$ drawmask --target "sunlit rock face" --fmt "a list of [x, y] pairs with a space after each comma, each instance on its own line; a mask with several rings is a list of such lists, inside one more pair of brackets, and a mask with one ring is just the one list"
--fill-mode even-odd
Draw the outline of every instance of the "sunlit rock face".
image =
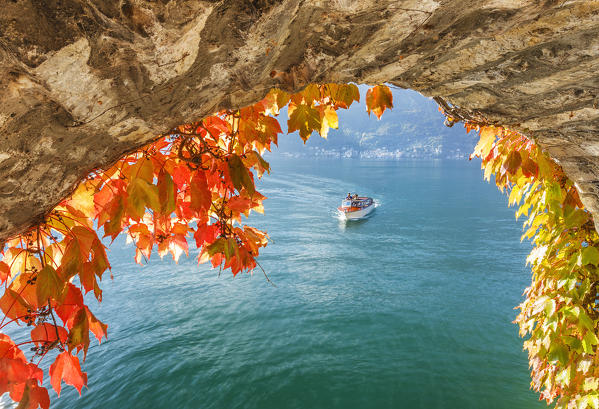
[[203, 117], [219, 109], [243, 106], [259, 100], [273, 86], [297, 91], [308, 82], [390, 83], [419, 91], [428, 96], [439, 96], [478, 117], [519, 129], [536, 139], [578, 183], [585, 205], [599, 216], [599, 1], [433, 0], [222, 1], [174, 0], [145, 1], [141, 0], [64, 0], [58, 1], [3, 0], [0, 9], [0, 241], [34, 224], [72, 189], [74, 184], [94, 168], [107, 166], [123, 154], [144, 144], [180, 123]]

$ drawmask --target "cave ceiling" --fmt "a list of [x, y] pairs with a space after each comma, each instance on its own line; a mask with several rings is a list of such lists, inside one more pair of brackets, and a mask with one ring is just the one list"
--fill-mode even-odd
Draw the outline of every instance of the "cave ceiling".
[[125, 153], [140, 147], [179, 124], [199, 119], [221, 109], [245, 106], [261, 99], [272, 86], [297, 91], [310, 82], [388, 83], [440, 98], [473, 118], [514, 128], [537, 140], [577, 183], [584, 205], [597, 217], [599, 210], [599, 1], [433, 0], [394, 1], [382, 0], [279, 1], [113, 0], [0, 1], [0, 241], [37, 223], [93, 169], [107, 167]]

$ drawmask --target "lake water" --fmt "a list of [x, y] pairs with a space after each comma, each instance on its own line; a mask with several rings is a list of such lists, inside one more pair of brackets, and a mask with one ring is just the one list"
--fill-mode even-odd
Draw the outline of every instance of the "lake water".
[[[260, 191], [267, 196], [265, 216], [253, 215], [249, 224], [266, 229], [274, 241], [258, 259], [277, 287], [269, 285], [262, 274], [233, 276], [227, 271], [218, 278], [218, 271], [197, 265], [192, 256], [177, 264], [154, 257], [145, 268], [133, 264], [133, 249], [117, 240], [109, 253], [113, 265], [114, 281], [104, 280], [104, 303], [91, 309], [109, 326], [109, 342], [91, 348], [84, 368], [89, 374], [89, 387], [80, 398], [72, 387], [64, 386], [60, 400], [52, 392], [53, 408], [242, 408], [246, 409], [291, 408], [546, 408], [529, 389], [528, 363], [513, 319], [531, 274], [524, 261], [531, 245], [520, 241], [521, 228], [507, 202], [494, 186], [483, 182], [479, 162], [430, 160], [410, 161], [363, 161], [356, 159], [292, 159], [272, 157], [273, 174], [260, 181]], [[379, 206], [368, 220], [345, 223], [337, 218], [334, 210], [349, 191], [374, 197]]]

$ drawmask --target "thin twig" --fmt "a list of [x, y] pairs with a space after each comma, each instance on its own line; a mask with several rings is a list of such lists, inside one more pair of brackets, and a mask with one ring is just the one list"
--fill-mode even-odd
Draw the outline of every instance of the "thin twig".
[[254, 260], [259, 268], [261, 269], [268, 283], [269, 282], [273, 287], [277, 287], [275, 283], [274, 285], [274, 282], [272, 282], [264, 269], [259, 262], [255, 259]]

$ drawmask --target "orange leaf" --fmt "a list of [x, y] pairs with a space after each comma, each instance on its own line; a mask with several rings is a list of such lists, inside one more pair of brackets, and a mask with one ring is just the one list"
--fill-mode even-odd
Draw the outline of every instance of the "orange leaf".
[[0, 299], [0, 308], [8, 318], [13, 319], [19, 318], [24, 316], [28, 314], [28, 310], [32, 310], [35, 308], [28, 304], [23, 297], [14, 291], [10, 289], [6, 289], [4, 295]]
[[87, 385], [87, 374], [81, 371], [81, 369], [78, 357], [72, 355], [68, 352], [65, 351], [59, 355], [50, 367], [51, 385], [60, 397], [61, 387], [61, 382], [63, 381], [67, 384], [74, 386], [81, 395], [81, 390], [83, 386]]
[[90, 331], [94, 334], [100, 344], [103, 337], [107, 337], [107, 325], [98, 320], [89, 309], [85, 307], [87, 311], [87, 315], [89, 327]]
[[115, 197], [109, 206], [106, 212], [108, 220], [103, 226], [105, 235], [103, 237], [111, 236], [113, 240], [118, 236], [122, 230], [122, 221], [124, 210], [124, 201], [127, 196], [123, 194]]
[[370, 116], [371, 111], [376, 115], [379, 120], [383, 113], [388, 107], [389, 109], [393, 108], [393, 98], [392, 94], [390, 90], [387, 86], [383, 85], [378, 85], [371, 88], [367, 91], [366, 97], [366, 101], [367, 111]]

